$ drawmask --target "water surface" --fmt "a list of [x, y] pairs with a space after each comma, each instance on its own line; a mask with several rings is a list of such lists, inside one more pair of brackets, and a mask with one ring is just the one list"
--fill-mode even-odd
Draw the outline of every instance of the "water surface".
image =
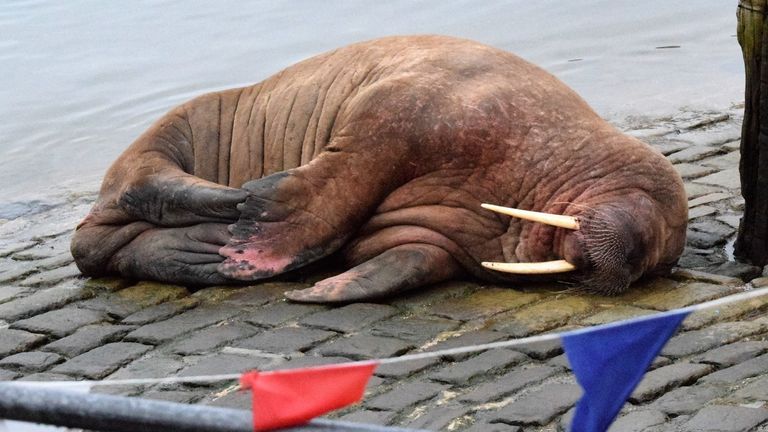
[[673, 2], [658, 0], [503, 1], [447, 0], [428, 2], [396, 1], [217, 1], [187, 0], [112, 2], [76, 0], [57, 2], [7, 0], [0, 3], [0, 63], [2, 74], [0, 93], [0, 219], [12, 217], [66, 195], [65, 191], [94, 191], [110, 162], [156, 118], [173, 106], [203, 92], [254, 83], [298, 60], [348, 43], [393, 34], [437, 33], [467, 37], [514, 52], [554, 73], [584, 96], [604, 116], [618, 125], [632, 116], [663, 116], [683, 110], [720, 110], [743, 100], [743, 68], [735, 33], [737, 0], [700, 0], [696, 2]]

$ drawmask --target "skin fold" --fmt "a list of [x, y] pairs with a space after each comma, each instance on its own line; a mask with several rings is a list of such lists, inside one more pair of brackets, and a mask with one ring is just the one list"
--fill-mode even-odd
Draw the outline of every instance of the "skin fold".
[[[438, 36], [388, 37], [352, 45], [302, 61], [253, 86], [203, 95], [169, 112], [133, 143], [109, 169], [93, 209], [77, 229], [71, 247], [78, 266], [87, 275], [119, 274], [127, 277], [196, 285], [236, 283], [272, 277], [337, 252], [351, 266], [347, 272], [320, 282], [308, 289], [286, 293], [289, 299], [308, 302], [345, 302], [387, 295], [466, 274], [494, 282], [558, 280], [579, 282], [585, 289], [606, 294], [618, 294], [643, 275], [668, 273], [683, 251], [687, 218], [687, 203], [681, 179], [667, 160], [650, 146], [621, 133], [599, 117], [577, 94], [546, 72], [509, 53], [467, 40]], [[536, 262], [561, 259], [577, 266], [576, 271], [554, 275], [512, 276], [481, 267], [481, 261]], [[570, 230], [500, 215], [481, 208], [481, 202], [577, 217], [582, 228]]]

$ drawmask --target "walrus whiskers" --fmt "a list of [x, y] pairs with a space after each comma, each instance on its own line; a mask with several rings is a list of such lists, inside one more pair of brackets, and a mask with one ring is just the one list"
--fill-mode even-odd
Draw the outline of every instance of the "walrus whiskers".
[[543, 223], [548, 225], [560, 227], [573, 230], [579, 230], [579, 222], [577, 218], [570, 216], [559, 215], [518, 209], [505, 207], [484, 203], [480, 205], [486, 209], [499, 213], [526, 220]]
[[556, 261], [551, 261], [531, 263], [509, 263], [487, 262], [482, 262], [481, 265], [486, 268], [507, 273], [522, 274], [547, 274], [568, 272], [577, 269], [574, 265], [564, 260], [554, 260]]

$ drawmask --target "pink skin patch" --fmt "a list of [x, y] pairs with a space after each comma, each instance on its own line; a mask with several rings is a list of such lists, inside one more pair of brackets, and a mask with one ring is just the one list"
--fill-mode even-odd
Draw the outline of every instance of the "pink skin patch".
[[228, 277], [241, 280], [252, 280], [255, 273], [274, 275], [284, 272], [285, 270], [294, 260], [290, 257], [278, 257], [271, 255], [263, 249], [243, 247], [246, 245], [239, 245], [238, 247], [226, 246], [219, 249], [219, 254], [227, 258], [220, 266], [220, 268], [227, 267], [226, 273]]

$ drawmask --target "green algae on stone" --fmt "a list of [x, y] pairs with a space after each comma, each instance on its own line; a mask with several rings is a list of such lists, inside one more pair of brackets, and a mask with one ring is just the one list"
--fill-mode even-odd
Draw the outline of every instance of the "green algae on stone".
[[671, 274], [671, 278], [680, 281], [684, 281], [689, 280], [723, 285], [736, 286], [743, 286], [744, 282], [740, 279], [734, 277], [715, 274], [694, 270], [680, 268], [682, 269], [677, 269]]
[[658, 311], [639, 308], [629, 305], [618, 305], [601, 310], [597, 313], [586, 318], [580, 322], [586, 325], [599, 325], [634, 318], [645, 315], [656, 313]]
[[[305, 283], [287, 282], [264, 282], [253, 285], [238, 287], [233, 287], [229, 288], [230, 292], [223, 301], [230, 302], [242, 306], [261, 306], [284, 298], [284, 293], [287, 291], [309, 288], [311, 286]], [[225, 294], [216, 292], [220, 295]]]
[[402, 310], [411, 312], [415, 314], [430, 313], [435, 306], [449, 300], [467, 297], [467, 296], [476, 291], [484, 289], [481, 285], [475, 282], [458, 280], [453, 280], [439, 283], [403, 293], [383, 303], [388, 303]]
[[467, 321], [475, 319], [486, 318], [499, 313], [519, 308], [541, 299], [544, 295], [540, 293], [525, 292], [507, 288], [488, 287], [478, 290], [465, 297], [450, 299], [437, 305], [429, 312], [433, 315], [454, 320]]
[[570, 324], [572, 320], [591, 311], [594, 307], [594, 303], [582, 297], [569, 296], [545, 301], [519, 310], [505, 313], [494, 318], [492, 328], [512, 335], [516, 337], [522, 337]]
[[115, 295], [118, 299], [129, 301], [134, 304], [141, 307], [150, 307], [167, 301], [180, 299], [189, 295], [189, 291], [185, 287], [148, 281], [144, 281], [116, 292]]
[[687, 283], [681, 283], [673, 289], [665, 288], [650, 290], [639, 295], [634, 299], [633, 303], [635, 306], [649, 308], [657, 310], [670, 310], [696, 304], [731, 294], [741, 290], [732, 286], [718, 285], [700, 282], [689, 282]]
[[94, 292], [99, 291], [106, 291], [113, 292], [130, 286], [132, 282], [126, 279], [113, 277], [104, 277], [100, 278], [93, 278], [87, 279], [84, 283], [85, 288], [93, 290]]
[[752, 314], [763, 313], [768, 309], [768, 297], [761, 297], [724, 305], [717, 307], [694, 312], [685, 319], [681, 325], [682, 330], [695, 330], [719, 321], [730, 320]]
[[217, 286], [209, 287], [195, 291], [192, 295], [193, 297], [198, 299], [204, 303], [219, 303], [227, 299], [234, 294], [237, 287]]

